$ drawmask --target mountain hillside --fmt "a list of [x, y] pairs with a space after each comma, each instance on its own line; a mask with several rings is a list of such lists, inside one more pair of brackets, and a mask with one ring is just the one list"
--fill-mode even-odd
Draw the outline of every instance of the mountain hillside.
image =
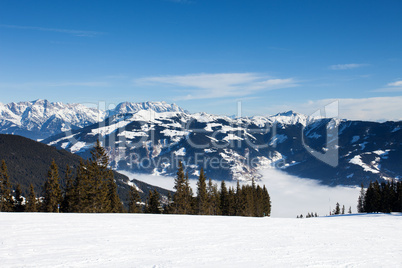
[[[7, 165], [11, 183], [15, 186], [19, 182], [23, 191], [27, 195], [30, 183], [34, 185], [35, 191], [37, 195], [41, 195], [43, 185], [47, 178], [47, 173], [50, 167], [50, 163], [54, 159], [59, 168], [59, 172], [63, 185], [67, 165], [73, 169], [78, 166], [81, 157], [64, 150], [59, 150], [54, 147], [19, 136], [15, 135], [10, 135], [0, 134], [0, 160], [4, 159]], [[135, 186], [140, 190], [140, 194], [143, 200], [145, 200], [149, 190], [155, 188], [163, 195], [167, 196], [169, 191], [135, 180], [130, 180], [125, 176], [114, 171], [114, 175], [118, 186], [118, 191], [122, 201], [126, 201], [129, 188], [129, 184]]]

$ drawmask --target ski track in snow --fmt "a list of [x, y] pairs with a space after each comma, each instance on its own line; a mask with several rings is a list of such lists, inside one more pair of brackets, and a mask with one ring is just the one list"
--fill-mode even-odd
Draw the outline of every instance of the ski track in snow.
[[296, 267], [305, 266], [322, 267], [400, 267], [402, 260], [402, 247], [400, 241], [402, 234], [402, 214], [387, 215], [381, 214], [326, 217], [302, 219], [229, 217], [215, 216], [199, 216], [132, 214], [74, 214], [30, 213], [0, 213], [0, 253], [1, 267]]

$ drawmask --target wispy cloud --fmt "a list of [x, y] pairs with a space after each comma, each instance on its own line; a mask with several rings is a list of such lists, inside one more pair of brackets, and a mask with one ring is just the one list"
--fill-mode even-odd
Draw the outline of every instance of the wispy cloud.
[[163, 76], [147, 77], [135, 80], [136, 84], [149, 85], [154, 85], [156, 84], [173, 86], [186, 92], [188, 94], [177, 97], [177, 100], [183, 100], [200, 99], [248, 96], [257, 92], [298, 86], [297, 82], [292, 78], [279, 79], [256, 73], [228, 73], [206, 74], [202, 73], [200, 74], [192, 74], [180, 76]]
[[0, 28], [5, 28], [23, 30], [46, 31], [44, 32], [55, 32], [68, 34], [81, 37], [93, 37], [101, 35], [105, 34], [102, 32], [93, 31], [79, 30], [64, 29], [52, 28], [48, 28], [42, 27], [28, 26], [8, 25], [0, 24]]
[[388, 83], [388, 86], [397, 87], [402, 86], [402, 79], [401, 81], [397, 81], [390, 83]]
[[385, 87], [374, 90], [371, 92], [402, 92], [402, 80], [397, 81], [393, 82], [387, 84]]
[[350, 64], [338, 64], [329, 66], [329, 69], [334, 70], [345, 70], [354, 69], [366, 66], [368, 66], [368, 64], [360, 64], [352, 63]]

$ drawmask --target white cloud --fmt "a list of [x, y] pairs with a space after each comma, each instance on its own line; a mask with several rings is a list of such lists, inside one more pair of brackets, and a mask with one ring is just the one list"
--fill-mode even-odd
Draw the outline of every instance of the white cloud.
[[400, 80], [398, 81], [392, 82], [387, 84], [385, 87], [371, 91], [374, 92], [402, 92], [402, 80]]
[[393, 83], [388, 83], [388, 86], [399, 87], [397, 86], [402, 86], [402, 79], [401, 81], [391, 82]]
[[176, 99], [180, 100], [203, 99], [210, 98], [235, 97], [251, 95], [259, 91], [262, 91], [293, 87], [298, 86], [297, 82], [292, 78], [281, 79], [268, 77], [268, 76], [255, 73], [228, 73], [206, 74], [203, 73], [199, 74], [192, 74], [180, 76], [163, 76], [149, 77], [138, 79], [134, 82], [144, 85], [150, 84], [152, 85], [157, 84], [175, 86], [189, 93]]
[[360, 64], [352, 63], [350, 64], [338, 64], [329, 66], [329, 69], [334, 70], [346, 70], [353, 69], [366, 66], [369, 64]]
[[301, 214], [305, 215], [309, 212], [317, 212], [320, 216], [329, 215], [329, 212], [334, 209], [337, 202], [341, 205], [345, 205], [346, 212], [350, 206], [352, 208], [352, 212], [356, 213], [356, 207], [359, 191], [357, 187], [344, 187], [342, 186], [332, 187], [321, 185], [317, 180], [304, 179], [287, 174], [279, 170], [273, 169], [265, 169], [260, 172], [263, 176], [261, 184], [265, 184], [270, 195], [272, 206], [272, 217], [294, 217]]
[[[402, 120], [402, 96], [397, 96], [393, 97], [378, 97], [354, 99], [350, 98], [332, 99], [325, 99], [310, 101], [302, 103], [292, 103], [284, 105], [273, 105], [266, 108], [265, 114], [275, 114], [281, 111], [295, 110], [296, 111], [303, 114], [310, 115], [314, 113], [318, 110], [336, 101], [339, 101], [339, 118], [343, 118], [352, 120], [375, 121], [398, 121]], [[256, 107], [255, 114], [261, 114], [261, 107]]]
[[50, 28], [40, 27], [28, 26], [8, 25], [0, 25], [1, 28], [19, 29], [22, 30], [34, 30], [39, 31], [56, 32], [70, 34], [75, 36], [84, 37], [92, 37], [104, 34], [105, 33], [93, 31], [78, 30], [64, 29]]

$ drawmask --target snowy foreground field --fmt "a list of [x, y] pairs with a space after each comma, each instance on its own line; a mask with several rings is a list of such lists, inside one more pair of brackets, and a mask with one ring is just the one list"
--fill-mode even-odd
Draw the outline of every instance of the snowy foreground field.
[[279, 218], [258, 218], [164, 215], [124, 214], [78, 214], [0, 213], [0, 267], [249, 267], [286, 267], [290, 266], [337, 267], [402, 267], [402, 214], [384, 215], [358, 215], [301, 219]]

